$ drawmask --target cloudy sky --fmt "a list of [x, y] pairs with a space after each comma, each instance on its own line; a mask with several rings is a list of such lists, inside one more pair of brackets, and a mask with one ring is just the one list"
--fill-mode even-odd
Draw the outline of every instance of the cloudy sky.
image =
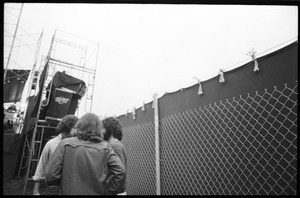
[[[161, 95], [196, 83], [195, 76], [202, 80], [215, 76], [221, 68], [229, 70], [251, 59], [245, 54], [254, 48], [258, 55], [270, 52], [277, 47], [283, 46], [298, 39], [298, 10], [296, 6], [215, 5], [163, 4], [49, 4], [45, 3], [37, 4], [25, 3], [19, 24], [18, 34], [23, 36], [20, 43], [26, 44], [25, 51], [12, 57], [13, 62], [9, 65], [9, 69], [30, 69], [34, 60], [35, 44], [43, 30], [42, 44], [39, 56], [46, 56], [50, 46], [51, 37], [56, 29], [86, 38], [100, 45], [93, 100], [92, 112], [102, 116], [118, 115], [125, 114], [127, 110], [131, 111], [133, 107], [139, 108], [143, 103], [151, 102], [154, 93]], [[20, 4], [5, 4], [4, 11], [4, 39], [6, 47], [10, 44], [14, 27], [8, 23], [16, 24]], [[8, 49], [3, 54], [7, 57]]]

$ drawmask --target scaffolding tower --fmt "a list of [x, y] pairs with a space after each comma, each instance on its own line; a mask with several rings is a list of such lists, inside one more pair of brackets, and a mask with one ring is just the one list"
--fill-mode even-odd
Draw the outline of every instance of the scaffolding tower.
[[[24, 141], [21, 160], [18, 173], [20, 177], [21, 172], [25, 170], [25, 178], [23, 192], [25, 194], [28, 182], [31, 181], [36, 169], [42, 149], [43, 144], [49, 139], [45, 139], [45, 132], [49, 129], [55, 129], [61, 118], [51, 118], [51, 120], [41, 120], [40, 117], [41, 109], [49, 104], [50, 97], [47, 97], [47, 91], [50, 96], [53, 79], [56, 72], [63, 72], [69, 75], [84, 81], [86, 84], [86, 92], [79, 102], [75, 113], [77, 116], [82, 113], [91, 112], [92, 108], [93, 96], [99, 49], [99, 44], [86, 40], [56, 29], [52, 39], [48, 54], [41, 62], [40, 68], [38, 73], [41, 74], [45, 65], [46, 71], [45, 79], [42, 86], [42, 95], [38, 102], [39, 106], [35, 125], [32, 133], [26, 133]], [[79, 44], [74, 41], [69, 41], [72, 36], [78, 39], [83, 40], [85, 44]], [[92, 53], [88, 51], [89, 47], [93, 47]], [[67, 34], [68, 40], [61, 38]], [[70, 49], [76, 50], [71, 53], [66, 53], [73, 50]], [[95, 60], [91, 62], [93, 55]], [[90, 57], [87, 59], [87, 54]]]

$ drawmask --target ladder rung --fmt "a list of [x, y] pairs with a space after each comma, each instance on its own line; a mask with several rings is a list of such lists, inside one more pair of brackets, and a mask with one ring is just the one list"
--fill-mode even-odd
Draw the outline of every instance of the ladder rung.
[[27, 167], [26, 165], [25, 165], [20, 168], [23, 169]]

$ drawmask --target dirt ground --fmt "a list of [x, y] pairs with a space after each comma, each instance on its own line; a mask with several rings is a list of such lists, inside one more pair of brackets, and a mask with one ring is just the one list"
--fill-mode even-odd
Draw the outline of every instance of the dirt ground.
[[[3, 181], [3, 195], [23, 195], [24, 181], [24, 177], [17, 178], [17, 177], [7, 181]], [[25, 195], [32, 195], [33, 189], [33, 181], [28, 181], [26, 190], [24, 194]], [[43, 195], [45, 194], [46, 190], [46, 185], [45, 183], [41, 183], [40, 190], [40, 194]]]

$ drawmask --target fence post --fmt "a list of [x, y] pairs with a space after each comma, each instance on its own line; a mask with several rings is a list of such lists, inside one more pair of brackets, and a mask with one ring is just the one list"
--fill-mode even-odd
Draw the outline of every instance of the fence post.
[[155, 134], [155, 156], [156, 174], [156, 195], [161, 195], [160, 176], [160, 161], [159, 138], [159, 124], [158, 107], [158, 95], [156, 92], [153, 96], [154, 112], [154, 116]]

